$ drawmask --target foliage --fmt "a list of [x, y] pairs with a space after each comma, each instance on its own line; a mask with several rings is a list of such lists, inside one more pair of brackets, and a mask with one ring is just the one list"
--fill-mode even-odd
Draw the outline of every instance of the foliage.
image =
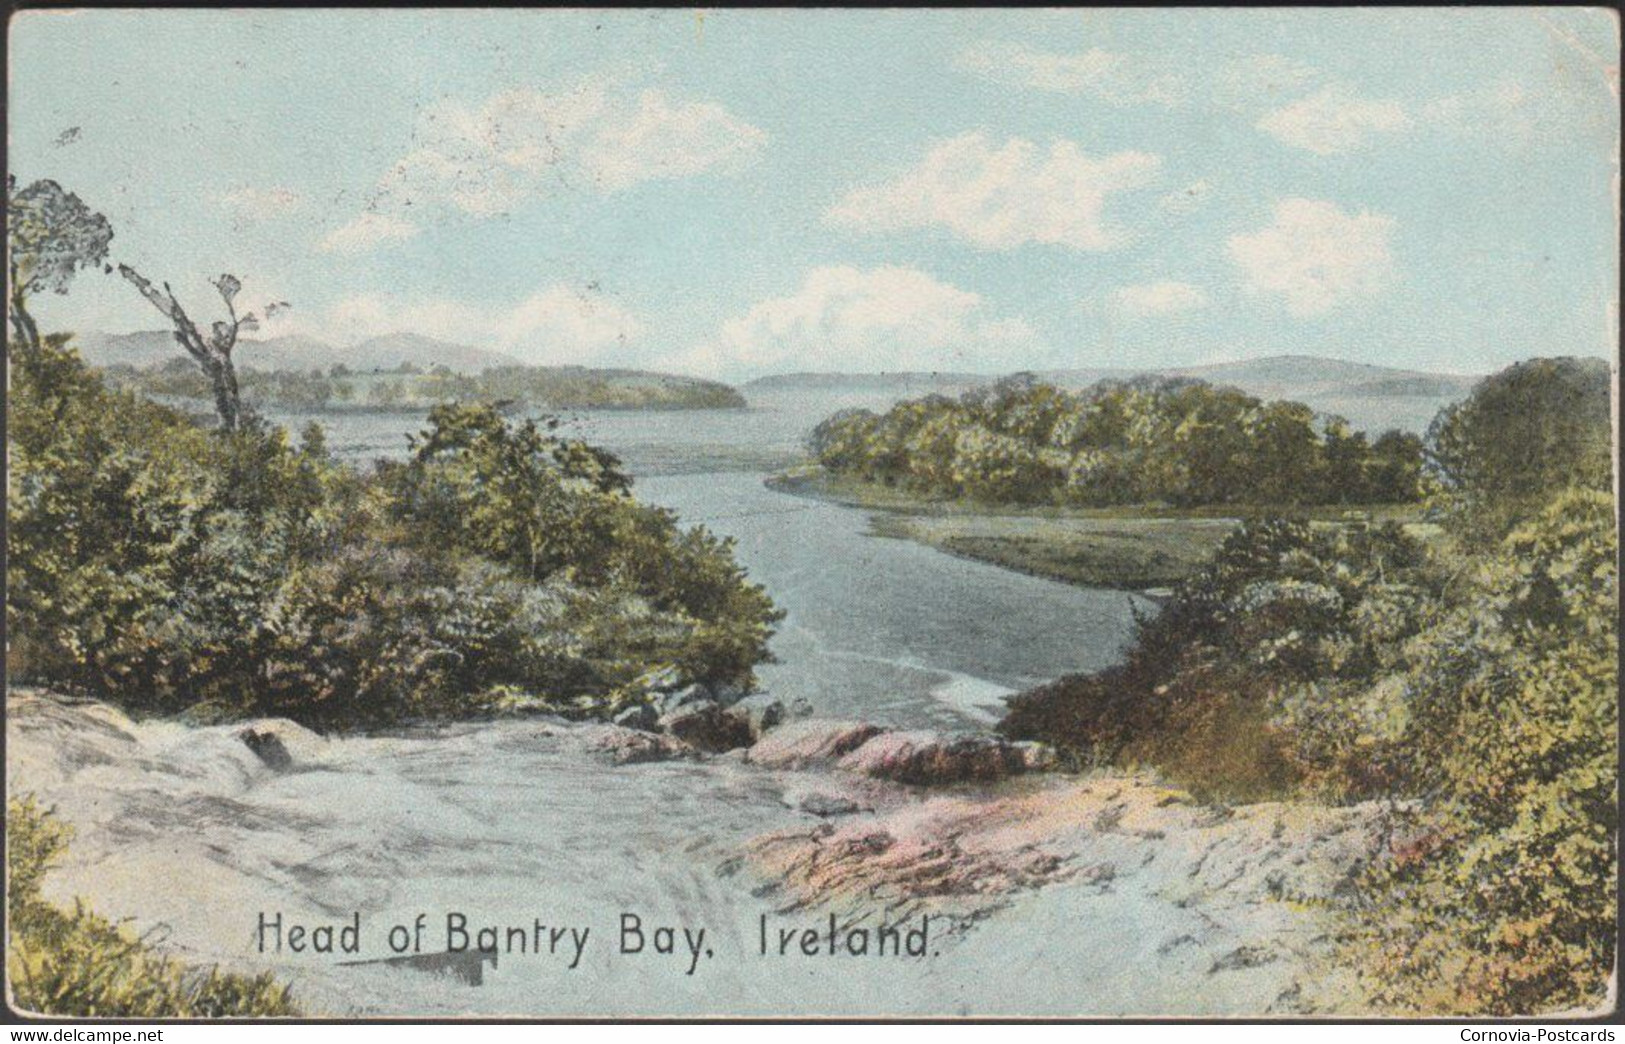
[[[1416, 632], [1422, 608], [1439, 588], [1419, 545], [1394, 525], [1358, 530], [1279, 518], [1247, 521], [1226, 539], [1207, 566], [1183, 583], [1161, 613], [1143, 622], [1124, 663], [1095, 675], [1069, 677], [1012, 698], [1001, 730], [1014, 738], [1043, 739], [1081, 759], [1150, 763], [1206, 795], [1236, 799], [1276, 795], [1292, 784], [1367, 791], [1390, 775], [1389, 761], [1403, 759], [1394, 735], [1384, 745], [1371, 741], [1381, 732], [1362, 732], [1356, 741], [1340, 743], [1318, 727], [1319, 707], [1330, 706], [1327, 724], [1341, 729], [1350, 701], [1330, 703], [1325, 692], [1362, 692], [1380, 675], [1386, 652], [1369, 622], [1382, 618], [1388, 633], [1400, 636]], [[1340, 747], [1338, 758], [1328, 759], [1328, 748]]]
[[[519, 403], [542, 408], [671, 409], [710, 409], [743, 407], [746, 400], [733, 388], [716, 382], [619, 370], [576, 367], [494, 367], [477, 374], [461, 374], [439, 366], [425, 374], [401, 370], [357, 373], [339, 365], [327, 371], [264, 370], [244, 365], [237, 371], [243, 400], [260, 408], [299, 411], [350, 410], [416, 412], [451, 402], [477, 402], [495, 405]], [[213, 394], [210, 381], [195, 367], [178, 358], [160, 366], [138, 369], [125, 365], [107, 367], [110, 382], [151, 396], [206, 400]]]
[[189, 966], [155, 953], [148, 945], [77, 901], [70, 912], [44, 901], [40, 887], [46, 871], [63, 852], [72, 832], [50, 812], [41, 810], [31, 796], [8, 801], [6, 826], [8, 883], [7, 894], [8, 947], [6, 964], [12, 1002], [21, 1011], [46, 1015], [140, 1019], [298, 1017], [301, 1013], [286, 987], [267, 974], [249, 976]]
[[1413, 436], [1392, 430], [1371, 443], [1338, 417], [1318, 422], [1307, 406], [1289, 402], [1265, 403], [1237, 391], [1188, 380], [1145, 379], [1101, 383], [1076, 395], [1021, 377], [953, 399], [937, 396], [900, 403], [883, 415], [851, 410], [828, 418], [812, 433], [811, 448], [826, 469], [922, 493], [1002, 504], [1058, 504], [1096, 506], [1136, 503], [1296, 505], [1414, 501], [1422, 494], [1421, 442]]
[[66, 294], [77, 270], [100, 263], [105, 259], [114, 233], [106, 217], [89, 209], [77, 195], [68, 192], [53, 180], [39, 180], [19, 189], [13, 176], [7, 175], [8, 282], [12, 326], [20, 338], [37, 346], [41, 338], [26, 305], [28, 297], [43, 292]]
[[1440, 412], [1427, 435], [1427, 455], [1451, 493], [1460, 528], [1492, 542], [1523, 518], [1540, 509], [1555, 493], [1570, 487], [1610, 490], [1613, 470], [1610, 392], [1612, 383], [1607, 363], [1601, 359], [1547, 358], [1521, 362], [1484, 379], [1467, 399]]
[[295, 446], [281, 429], [250, 421], [236, 431], [206, 431], [161, 405], [106, 387], [58, 338], [36, 350], [14, 342], [8, 518], [12, 570], [8, 616], [11, 676], [38, 678], [146, 711], [286, 715], [324, 728], [485, 713], [518, 703], [605, 713], [637, 677], [669, 665], [690, 681], [748, 687], [779, 613], [733, 560], [730, 544], [631, 498], [629, 481], [612, 455], [577, 441], [559, 439], [532, 422], [511, 424], [490, 406], [435, 409], [410, 461], [359, 474], [328, 459], [318, 428]]
[[1353, 929], [1377, 998], [1398, 1007], [1431, 1012], [1513, 1015], [1597, 1005], [1602, 1002], [1614, 956], [1617, 898], [1617, 545], [1612, 497], [1594, 490], [1576, 490], [1561, 494], [1536, 517], [1519, 525], [1473, 571], [1460, 605], [1415, 644], [1406, 681], [1417, 718], [1410, 739], [1418, 788], [1432, 799], [1409, 827], [1409, 843], [1370, 876], [1365, 906]]
[[1425, 545], [1395, 529], [1319, 528], [1281, 519], [1247, 522], [1153, 620], [1144, 621], [1124, 664], [1095, 675], [1067, 678], [1012, 698], [1005, 733], [1057, 743], [1075, 759], [1147, 763], [1209, 795], [1241, 798], [1306, 791], [1341, 799], [1384, 798], [1394, 802], [1391, 849], [1367, 870], [1345, 908], [1345, 940], [1372, 999], [1388, 1008], [1425, 1014], [1532, 1015], [1601, 1004], [1613, 966], [1617, 901], [1617, 542], [1615, 504], [1597, 448], [1610, 440], [1606, 390], [1596, 388], [1597, 365], [1569, 360], [1534, 360], [1486, 379], [1466, 402], [1442, 412], [1429, 437], [1430, 451], [1445, 477], [1443, 534]]

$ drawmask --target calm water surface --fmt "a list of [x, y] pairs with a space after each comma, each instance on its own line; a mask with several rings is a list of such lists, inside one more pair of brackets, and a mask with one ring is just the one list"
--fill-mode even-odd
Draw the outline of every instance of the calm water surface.
[[[676, 510], [683, 520], [735, 538], [740, 562], [787, 613], [771, 646], [778, 661], [758, 670], [764, 688], [785, 700], [806, 699], [821, 716], [859, 717], [903, 727], [974, 728], [997, 719], [1004, 694], [1069, 672], [1101, 668], [1114, 661], [1131, 633], [1134, 598], [1121, 592], [1080, 588], [1022, 575], [947, 555], [912, 542], [870, 536], [867, 512], [768, 490], [762, 480], [800, 456], [804, 436], [827, 414], [851, 406], [885, 407], [884, 396], [760, 396], [745, 410], [654, 412], [580, 411], [566, 415], [561, 432], [586, 439], [618, 453], [635, 477], [638, 496]], [[357, 414], [320, 417], [334, 453], [355, 460], [405, 455], [407, 433], [423, 426], [418, 416]], [[295, 428], [311, 417], [279, 418]]]

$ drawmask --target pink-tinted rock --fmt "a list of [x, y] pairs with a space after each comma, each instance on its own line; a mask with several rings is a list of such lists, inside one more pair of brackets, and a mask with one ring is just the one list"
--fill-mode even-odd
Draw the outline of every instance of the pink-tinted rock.
[[882, 731], [880, 727], [869, 723], [818, 719], [804, 719], [786, 723], [770, 731], [750, 749], [749, 758], [753, 763], [775, 768], [793, 768], [835, 760], [856, 749]]
[[596, 732], [587, 743], [588, 749], [605, 756], [614, 764], [619, 765], [666, 760], [692, 753], [684, 744], [666, 735], [611, 725], [585, 727]]
[[875, 736], [840, 760], [838, 767], [844, 770], [898, 782], [925, 785], [974, 781], [991, 781], [1022, 773], [1029, 769], [1028, 759], [1022, 750], [1000, 740], [983, 737], [948, 739], [929, 731], [883, 733]]

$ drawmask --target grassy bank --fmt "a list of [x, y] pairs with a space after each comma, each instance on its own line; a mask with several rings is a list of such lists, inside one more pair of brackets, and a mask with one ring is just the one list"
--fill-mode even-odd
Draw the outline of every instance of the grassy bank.
[[[1182, 581], [1205, 562], [1242, 517], [1272, 510], [1269, 506], [1175, 509], [1152, 506], [1103, 508], [1007, 507], [960, 499], [936, 499], [826, 471], [818, 465], [802, 465], [774, 476], [768, 483], [774, 489], [878, 512], [871, 522], [876, 535], [912, 540], [940, 550], [1024, 573], [1081, 585], [1131, 590], [1165, 588]], [[1380, 505], [1352, 510], [1342, 507], [1311, 508], [1298, 512], [1326, 525], [1358, 520], [1418, 522], [1419, 509], [1413, 505]]]

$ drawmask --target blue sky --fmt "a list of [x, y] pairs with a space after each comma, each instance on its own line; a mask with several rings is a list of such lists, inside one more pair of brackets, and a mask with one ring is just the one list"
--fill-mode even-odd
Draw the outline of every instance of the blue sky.
[[[209, 277], [228, 270], [244, 277], [244, 299], [293, 302], [267, 333], [304, 332], [341, 342], [399, 329], [506, 350], [531, 362], [662, 367], [739, 378], [780, 371], [1185, 365], [1290, 351], [1390, 365], [1477, 373], [1537, 354], [1613, 355], [1618, 147], [1618, 31], [1611, 15], [1586, 9], [1306, 11], [547, 11], [103, 11], [24, 14], [11, 23], [10, 168], [22, 181], [54, 177], [113, 220], [113, 258], [170, 282], [195, 313], [208, 313]], [[162, 323], [118, 277], [92, 272], [36, 310], [49, 327], [125, 331]]]

